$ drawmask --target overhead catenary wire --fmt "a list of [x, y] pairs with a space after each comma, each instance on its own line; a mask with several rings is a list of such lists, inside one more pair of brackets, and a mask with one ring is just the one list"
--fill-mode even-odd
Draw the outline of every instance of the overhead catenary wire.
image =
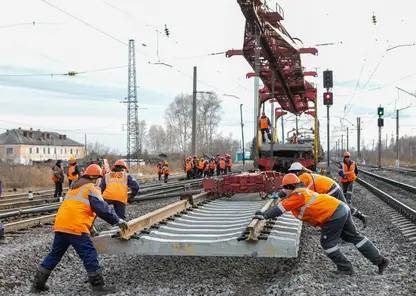
[[102, 68], [98, 69], [81, 71], [71, 71], [64, 73], [46, 73], [26, 74], [0, 74], [0, 77], [27, 77], [46, 76], [71, 76], [70, 72], [75, 72], [75, 75], [82, 74], [83, 74], [106, 71], [111, 70], [123, 68], [127, 68], [127, 65], [121, 65], [123, 66], [118, 66]]

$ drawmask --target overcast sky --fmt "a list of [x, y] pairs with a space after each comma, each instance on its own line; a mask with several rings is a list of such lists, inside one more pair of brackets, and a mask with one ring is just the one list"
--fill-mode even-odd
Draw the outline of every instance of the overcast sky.
[[[119, 102], [127, 96], [128, 39], [136, 39], [138, 99], [140, 106], [147, 110], [139, 110], [139, 118], [147, 121], [149, 125], [164, 123], [164, 111], [176, 94], [192, 92], [192, 67], [198, 65], [198, 90], [238, 96], [241, 100], [221, 95], [224, 111], [219, 131], [225, 135], [232, 131], [235, 138], [240, 138], [239, 104], [244, 103], [245, 139], [253, 137], [253, 79], [245, 79], [246, 73], [252, 71], [243, 57], [225, 58], [224, 54], [212, 56], [208, 54], [242, 48], [245, 21], [236, 0], [183, 0], [179, 1], [157, 0], [150, 1], [114, 0], [12, 0], [0, 0], [0, 75], [45, 74], [95, 70], [113, 67], [117, 69], [80, 74], [74, 77], [62, 76], [0, 76], [0, 133], [9, 128], [30, 127], [61, 132], [82, 143], [86, 133], [89, 141], [99, 141], [125, 152], [126, 134], [122, 127], [126, 120], [126, 106]], [[361, 117], [364, 138], [369, 145], [377, 136], [376, 110], [379, 104], [384, 105], [386, 116], [382, 138], [395, 132], [395, 119], [391, 117], [396, 107], [403, 108], [412, 103], [416, 106], [416, 99], [402, 92], [398, 95], [396, 86], [414, 93], [416, 78], [416, 46], [402, 46], [386, 51], [395, 46], [413, 44], [416, 38], [411, 33], [416, 26], [412, 1], [397, 0], [393, 3], [382, 0], [352, 1], [345, 2], [321, 0], [317, 1], [284, 0], [279, 2], [285, 11], [284, 25], [292, 36], [301, 39], [305, 47], [330, 42], [336, 44], [331, 46], [318, 46], [319, 56], [304, 55], [302, 63], [309, 71], [318, 68], [319, 78], [306, 78], [319, 85], [319, 95], [322, 143], [326, 146], [326, 112], [322, 105], [322, 71], [328, 68], [334, 71], [334, 104], [331, 108], [332, 122], [331, 135], [332, 146], [341, 132], [333, 132], [341, 123], [339, 117], [344, 117], [356, 125], [356, 117]], [[412, 114], [416, 109], [410, 108], [401, 112], [401, 134], [416, 135], [416, 129]], [[350, 145], [356, 147], [356, 132], [351, 124]], [[150, 64], [159, 61], [171, 64], [172, 68]], [[289, 118], [286, 122], [286, 131], [295, 125]], [[166, 24], [170, 32], [169, 39], [162, 33]], [[308, 116], [303, 116], [300, 123], [308, 127]], [[373, 25], [371, 18], [374, 12], [378, 24]], [[77, 20], [58, 9], [65, 11], [84, 22]], [[157, 57], [157, 38], [159, 34], [159, 48]], [[271, 110], [268, 102], [265, 110]], [[93, 25], [97, 30], [82, 22]]]

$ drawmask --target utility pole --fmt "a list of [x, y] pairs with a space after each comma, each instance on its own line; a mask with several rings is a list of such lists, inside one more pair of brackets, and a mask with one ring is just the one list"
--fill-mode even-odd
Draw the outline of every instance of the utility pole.
[[344, 143], [343, 136], [345, 135], [341, 134], [341, 155], [344, 151], [345, 153], [344, 148]]
[[346, 151], [349, 151], [349, 127], [347, 127], [346, 142]]
[[256, 24], [254, 24], [255, 42], [255, 71], [254, 88], [253, 86], [254, 92], [254, 129], [255, 141], [255, 145], [254, 149], [255, 153], [254, 157], [255, 167], [258, 166], [259, 150], [258, 144], [259, 140], [258, 136], [259, 130], [259, 93], [260, 59], [260, 37], [259, 30]]
[[[84, 153], [86, 157], [88, 155], [87, 146], [87, 136], [88, 135], [84, 134], [84, 146], [85, 144], [84, 149]], [[56, 153], [56, 149], [55, 147], [55, 151]]]
[[240, 120], [241, 124], [242, 140], [242, 146], [243, 162], [243, 172], [245, 169], [245, 150], [244, 133], [244, 129], [243, 118], [243, 114], [242, 110], [243, 104], [240, 104]]
[[411, 107], [411, 105], [408, 106], [404, 108], [398, 109], [396, 111], [396, 158], [395, 165], [396, 167], [400, 167], [399, 162], [399, 112], [406, 109]]
[[138, 109], [137, 94], [136, 71], [135, 48], [135, 42], [132, 38], [129, 41], [128, 70], [128, 80], [127, 111], [127, 156], [128, 166], [130, 166], [134, 155], [138, 160], [138, 154], [137, 156], [138, 148]]
[[361, 121], [359, 116], [357, 119], [357, 161], [361, 159], [360, 150], [360, 137], [361, 125], [360, 127]]
[[274, 158], [273, 149], [274, 136], [275, 112], [274, 108], [275, 90], [275, 73], [276, 72], [272, 71], [272, 77], [271, 96], [271, 101], [272, 99], [271, 108], [271, 132], [272, 138], [270, 148], [270, 171], [273, 171], [273, 162]]
[[192, 136], [191, 143], [192, 141], [191, 147], [192, 145], [192, 155], [196, 155], [196, 127], [197, 103], [197, 68], [195, 65], [193, 68], [193, 89], [192, 118]]

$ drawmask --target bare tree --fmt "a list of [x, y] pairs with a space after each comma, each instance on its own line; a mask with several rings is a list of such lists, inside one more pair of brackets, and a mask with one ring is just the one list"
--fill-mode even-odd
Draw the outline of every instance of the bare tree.
[[147, 124], [145, 120], [143, 120], [138, 122], [138, 132], [137, 136], [138, 140], [138, 153], [140, 154], [142, 153], [146, 137], [147, 137]]
[[166, 144], [166, 133], [162, 125], [151, 125], [148, 132], [148, 139], [149, 145], [148, 149], [153, 153], [157, 153], [161, 152], [165, 150]]
[[178, 148], [182, 151], [186, 149], [191, 135], [192, 127], [192, 96], [188, 94], [183, 94], [183, 93], [176, 96], [173, 101], [168, 107], [165, 112], [166, 116], [167, 130], [173, 134], [176, 134], [176, 141], [171, 141], [169, 141], [169, 150], [175, 150], [176, 147], [172, 146], [176, 142], [179, 146]]

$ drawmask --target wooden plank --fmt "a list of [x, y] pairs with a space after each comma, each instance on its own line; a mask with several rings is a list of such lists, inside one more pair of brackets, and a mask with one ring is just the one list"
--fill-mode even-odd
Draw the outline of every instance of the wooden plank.
[[43, 216], [35, 218], [27, 219], [20, 221], [4, 224], [4, 228], [6, 233], [9, 232], [13, 232], [22, 229], [33, 227], [39, 225], [43, 223], [47, 223], [54, 222], [56, 215], [57, 214], [53, 214], [51, 215]]
[[[180, 212], [192, 206], [188, 200], [181, 200], [176, 202], [159, 209], [147, 214], [132, 220], [128, 222], [128, 230], [120, 230], [120, 236], [124, 239], [129, 239], [136, 233], [166, 219], [171, 216]], [[196, 204], [210, 198], [208, 192], [197, 195], [193, 197], [194, 204]]]
[[[259, 236], [260, 232], [263, 228], [266, 223], [266, 220], [253, 219], [247, 227], [246, 229], [249, 231], [248, 239], [246, 240], [251, 241], [257, 241], [258, 239], [257, 237]], [[275, 200], [271, 199], [265, 204], [261, 210], [263, 213], [272, 205], [276, 202], [280, 202], [280, 198]]]

